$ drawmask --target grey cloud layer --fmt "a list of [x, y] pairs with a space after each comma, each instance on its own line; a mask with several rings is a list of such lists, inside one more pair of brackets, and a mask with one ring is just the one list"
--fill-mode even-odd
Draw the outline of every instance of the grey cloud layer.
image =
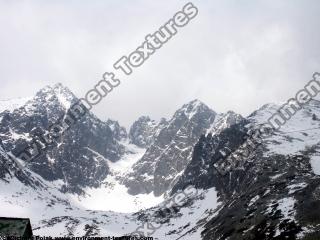
[[[234, 110], [245, 115], [266, 102], [284, 101], [309, 80], [310, 74], [318, 70], [320, 61], [320, 38], [318, 30], [320, 4], [316, 0], [304, 1], [235, 1], [192, 1], [199, 8], [199, 14], [188, 28], [184, 28], [174, 40], [169, 42], [160, 52], [129, 76], [122, 75], [122, 88], [112, 94], [93, 110], [103, 119], [112, 117], [127, 125], [142, 114], [149, 114], [156, 118], [170, 115], [177, 107], [194, 98], [198, 98], [207, 103], [217, 111]], [[178, 1], [124, 1], [120, 4], [116, 1], [56, 1], [52, 2], [34, 1], [0, 1], [0, 26], [2, 30], [0, 62], [1, 82], [0, 95], [2, 99], [32, 95], [44, 85], [60, 82], [72, 89], [78, 96], [82, 96], [92, 85], [100, 79], [103, 72], [110, 70], [115, 60], [133, 50], [143, 41], [145, 36], [171, 17], [186, 2]]]

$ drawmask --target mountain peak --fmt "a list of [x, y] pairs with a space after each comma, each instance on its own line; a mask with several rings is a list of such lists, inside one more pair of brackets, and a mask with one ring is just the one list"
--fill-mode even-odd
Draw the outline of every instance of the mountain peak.
[[61, 105], [63, 105], [64, 108], [69, 109], [73, 102], [74, 103], [75, 102], [77, 98], [76, 97], [71, 91], [70, 89], [66, 87], [62, 84], [61, 83], [57, 83], [52, 86], [46, 86], [36, 93], [36, 98], [40, 98], [45, 100], [46, 101], [50, 101], [54, 98], [56, 97]]
[[160, 127], [162, 125], [153, 120], [148, 116], [141, 116], [134, 122], [130, 128], [129, 133], [130, 142], [140, 147], [145, 148], [146, 148], [151, 145], [152, 141], [153, 141], [154, 135]]
[[106, 123], [109, 127], [113, 133], [116, 139], [120, 141], [121, 139], [125, 139], [129, 136], [127, 136], [127, 132], [125, 128], [120, 125], [118, 121], [114, 120], [109, 118]]
[[188, 103], [191, 104], [198, 104], [200, 103], [204, 104], [198, 99], [193, 99], [193, 100]]
[[225, 113], [221, 113], [217, 115], [214, 121], [210, 127], [208, 129], [206, 134], [210, 134], [209, 133], [213, 134], [217, 134], [224, 130], [224, 129], [228, 128], [233, 125], [240, 123], [244, 118], [239, 114], [233, 111], [228, 111]]
[[40, 93], [56, 93], [63, 92], [67, 94], [73, 94], [69, 88], [65, 86], [61, 83], [57, 83], [53, 85], [47, 85], [38, 91], [37, 94]]
[[193, 100], [186, 104], [186, 105], [190, 105], [195, 107], [201, 105], [207, 105], [205, 104], [201, 101], [199, 99], [195, 99]]
[[213, 113], [213, 114], [217, 114], [205, 104], [199, 100], [197, 99], [195, 99], [185, 104], [175, 113], [179, 115], [182, 113], [184, 114], [190, 119], [196, 114], [200, 112], [205, 112], [209, 111]]
[[67, 88], [65, 87], [64, 87], [62, 83], [57, 83], [53, 85], [53, 88], [56, 89]]

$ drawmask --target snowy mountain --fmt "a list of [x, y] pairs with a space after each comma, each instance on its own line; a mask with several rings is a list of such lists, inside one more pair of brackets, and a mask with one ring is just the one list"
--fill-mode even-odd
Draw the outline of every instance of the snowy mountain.
[[217, 114], [215, 119], [211, 125], [207, 130], [206, 134], [212, 134], [214, 135], [219, 133], [225, 129], [231, 127], [231, 126], [239, 123], [243, 118], [241, 115], [236, 113], [232, 111], [228, 111], [227, 113], [221, 113]]
[[153, 142], [148, 148], [143, 157], [134, 165], [132, 170], [128, 176], [124, 179], [125, 184], [129, 189], [129, 193], [132, 194], [147, 193], [154, 192], [155, 196], [160, 196], [169, 189], [177, 176], [182, 173], [191, 159], [193, 147], [201, 135], [204, 134], [215, 119], [216, 113], [204, 104], [197, 100], [194, 100], [187, 104], [183, 105], [180, 109], [176, 111], [172, 118], [158, 130]]
[[[170, 120], [153, 121], [148, 117], [140, 117], [128, 131], [115, 120], [101, 121], [91, 113], [87, 114], [50, 148], [30, 163], [15, 158], [14, 154], [32, 142], [35, 136], [46, 131], [51, 123], [64, 116], [77, 99], [70, 90], [59, 84], [41, 90], [34, 97], [17, 104], [9, 104], [0, 114], [0, 211], [2, 216], [13, 217], [30, 217], [35, 234], [49, 236], [110, 236], [137, 235], [152, 236], [157, 239], [319, 239], [320, 213], [320, 102], [314, 100], [300, 110], [283, 126], [252, 148], [248, 149], [247, 140], [254, 129], [265, 122], [282, 105], [266, 104], [245, 118], [235, 112], [217, 113], [198, 100], [189, 102], [176, 111]], [[20, 165], [27, 165], [23, 170]]]
[[[255, 149], [245, 155], [243, 146], [249, 129], [265, 122], [281, 105], [269, 104], [256, 111], [240, 123], [224, 130], [220, 134], [203, 136], [196, 145], [193, 158], [180, 180], [173, 189], [173, 193], [191, 183], [195, 184], [197, 188], [208, 189], [215, 187], [222, 202], [219, 214], [213, 217], [205, 225], [202, 235], [202, 239], [318, 239], [320, 198], [318, 194], [320, 187], [319, 166], [319, 144], [320, 122], [318, 116], [320, 116], [320, 102], [312, 101], [286, 123], [280, 130], [275, 132], [268, 137]], [[223, 176], [214, 166], [222, 158], [225, 163], [233, 162], [236, 167], [231, 169]], [[230, 151], [227, 155], [223, 155], [220, 150], [224, 150], [227, 146]]]
[[[136, 161], [144, 154], [145, 150], [134, 146], [127, 143], [128, 152], [121, 161], [113, 162], [108, 162], [110, 169], [110, 173], [100, 188], [87, 188], [83, 190], [86, 196], [74, 194], [67, 194], [61, 191], [65, 181], [61, 180], [49, 181], [27, 168], [21, 171], [2, 147], [0, 149], [0, 169], [5, 171], [1, 173], [0, 190], [0, 211], [3, 216], [10, 216], [31, 218], [34, 234], [45, 236], [114, 236], [131, 235], [144, 227], [147, 221], [153, 221], [164, 226], [153, 232], [156, 240], [168, 235], [167, 239], [176, 239], [182, 234], [190, 235], [186, 232], [194, 227], [196, 222], [203, 216], [209, 216], [208, 209], [215, 209], [219, 205], [215, 189], [200, 191], [178, 207], [183, 214], [193, 216], [187, 220], [176, 212], [178, 208], [171, 209], [169, 203], [171, 199], [166, 199], [164, 203], [161, 197], [154, 203], [155, 207], [146, 210], [136, 211], [136, 213], [121, 213], [108, 210], [101, 210], [101, 208], [109, 208], [117, 210], [126, 206], [125, 212], [137, 207], [133, 204], [147, 206], [154, 197], [152, 193], [149, 198], [140, 195], [132, 196], [128, 195], [126, 189], [117, 182], [116, 177], [128, 171], [134, 162], [131, 153], [135, 153]], [[167, 219], [175, 216], [175, 225], [170, 224]], [[190, 225], [175, 232], [175, 227], [184, 225]], [[166, 214], [169, 215], [159, 219], [158, 214]], [[193, 215], [195, 208], [198, 212]]]
[[[63, 180], [63, 186], [64, 191], [81, 192], [82, 187], [91, 186], [99, 186], [102, 180], [108, 175], [109, 169], [106, 159], [113, 162], [119, 160], [126, 150], [120, 141], [122, 135], [127, 133], [120, 133], [118, 125], [114, 122], [103, 122], [89, 112], [75, 124], [60, 138], [38, 157], [27, 163], [29, 169], [38, 174], [45, 179], [49, 181]], [[40, 90], [34, 97], [21, 106], [11, 111], [5, 111], [0, 114], [0, 137], [6, 152], [11, 152], [16, 156], [28, 146], [32, 146], [34, 151], [40, 151], [43, 147], [40, 141], [34, 141], [48, 131], [49, 127], [59, 119], [65, 117], [71, 105], [77, 102], [77, 99], [70, 90], [64, 87], [60, 83], [52, 87], [46, 87]]]
[[124, 182], [129, 189], [129, 193], [134, 194], [154, 192], [155, 196], [159, 196], [170, 190], [186, 168], [191, 160], [194, 146], [202, 134], [207, 132], [218, 133], [224, 129], [234, 125], [242, 119], [240, 115], [230, 111], [224, 114], [217, 114], [203, 103], [198, 100], [194, 100], [189, 103], [182, 106], [165, 125], [164, 120], [156, 127], [156, 132], [153, 143], [149, 146], [143, 157], [134, 165], [132, 170], [129, 175], [125, 178]]
[[130, 142], [140, 147], [145, 148], [149, 147], [153, 142], [156, 137], [159, 133], [159, 132], [164, 126], [168, 124], [166, 120], [167, 119], [162, 118], [159, 123], [154, 120], [151, 120], [150, 117], [146, 116], [142, 116], [136, 121], [131, 126], [129, 134]]

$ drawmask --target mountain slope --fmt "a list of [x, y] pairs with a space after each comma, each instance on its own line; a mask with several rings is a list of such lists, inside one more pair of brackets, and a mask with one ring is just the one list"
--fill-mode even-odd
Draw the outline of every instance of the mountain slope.
[[171, 184], [184, 169], [191, 158], [193, 146], [201, 135], [206, 131], [214, 120], [216, 115], [216, 113], [198, 100], [194, 100], [176, 111], [171, 120], [160, 129], [153, 142], [149, 147], [144, 155], [133, 167], [132, 171], [124, 181], [124, 182], [129, 189], [129, 193], [134, 194], [154, 192], [155, 196], [159, 196], [169, 189]]
[[146, 148], [150, 146], [153, 142], [161, 129], [167, 124], [167, 121], [163, 118], [158, 122], [152, 120], [147, 116], [143, 116], [138, 119], [138, 120], [134, 122], [130, 128], [129, 135], [130, 142], [138, 146], [139, 147]]
[[[81, 205], [72, 197], [67, 194], [61, 193], [60, 188], [64, 184], [62, 180], [54, 181], [47, 181], [40, 176], [26, 169], [18, 173], [22, 176], [25, 175], [30, 184], [23, 182], [21, 177], [14, 175], [13, 169], [19, 170], [16, 165], [0, 182], [0, 187], [1, 191], [0, 198], [0, 211], [3, 217], [19, 217], [30, 218], [34, 233], [36, 235], [56, 237], [99, 236], [120, 236], [137, 234], [147, 236], [151, 235], [150, 230], [144, 231], [146, 225], [151, 224], [161, 226], [152, 231], [152, 236], [156, 239], [199, 239], [201, 227], [197, 225], [197, 222], [205, 217], [209, 217], [212, 212], [218, 212], [219, 202], [215, 189], [191, 191], [188, 198], [181, 199], [179, 196], [179, 204], [175, 204], [177, 195], [167, 199], [162, 203], [149, 209], [140, 211], [136, 213], [119, 213], [112, 211], [100, 211], [89, 209]], [[1, 160], [11, 161], [7, 155], [1, 149], [0, 164], [4, 162]], [[105, 204], [110, 200], [106, 197]], [[117, 199], [118, 205], [121, 199]]]
[[[82, 187], [89, 186], [98, 186], [103, 179], [107, 176], [109, 170], [106, 160], [115, 161], [119, 160], [126, 150], [121, 143], [121, 136], [116, 127], [111, 130], [111, 126], [117, 125], [113, 122], [103, 122], [90, 113], [87, 113], [60, 138], [47, 149], [38, 157], [27, 163], [29, 169], [40, 175], [45, 179], [51, 181], [61, 180], [65, 183], [62, 187], [63, 191], [80, 192]], [[11, 152], [17, 156], [26, 146], [33, 146], [34, 151], [44, 148], [40, 141], [34, 141], [47, 132], [50, 126], [58, 120], [65, 117], [71, 105], [77, 102], [77, 99], [70, 90], [64, 87], [60, 83], [52, 87], [46, 87], [38, 92], [34, 97], [18, 108], [0, 113], [0, 137], [6, 152]], [[121, 133], [125, 137], [127, 133], [123, 132]]]
[[[31, 217], [36, 234], [58, 236], [85, 236], [129, 235], [142, 229], [146, 226], [161, 226], [152, 230], [152, 236], [161, 239], [318, 239], [320, 222], [320, 102], [312, 101], [296, 114], [283, 126], [252, 148], [247, 149], [246, 141], [252, 131], [265, 122], [280, 106], [273, 104], [266, 104], [246, 118], [231, 111], [218, 115], [197, 99], [181, 107], [169, 121], [162, 120], [158, 123], [147, 117], [142, 117], [135, 122], [128, 134], [116, 121], [110, 120], [103, 122], [90, 113], [74, 126], [52, 147], [21, 171], [19, 165], [24, 163], [9, 153], [19, 151], [37, 134], [43, 133], [51, 123], [64, 116], [76, 98], [69, 90], [60, 85], [42, 89], [35, 97], [0, 114], [0, 210], [4, 216]], [[181, 196], [192, 186], [196, 187], [193, 195], [186, 198]], [[120, 204], [123, 212], [139, 211], [135, 213], [123, 213], [108, 211]], [[143, 209], [143, 204], [152, 208]], [[103, 208], [108, 203], [110, 208]]]
[[[252, 114], [242, 123], [227, 129], [215, 136], [209, 135], [200, 139], [195, 149], [193, 158], [187, 169], [178, 183], [173, 189], [173, 193], [191, 183], [195, 183], [198, 188], [208, 188], [215, 187], [222, 201], [222, 207], [218, 215], [213, 217], [205, 226], [202, 235], [203, 239], [295, 239], [313, 236], [317, 239], [320, 220], [320, 198], [318, 193], [320, 189], [320, 176], [316, 174], [319, 158], [319, 145], [320, 123], [318, 116], [320, 116], [320, 102], [312, 101], [287, 122], [280, 130], [273, 133], [254, 149], [245, 154], [244, 145], [248, 131], [265, 122], [280, 106], [269, 104], [264, 106]], [[215, 164], [221, 159], [228, 167], [233, 162], [233, 167], [224, 172], [218, 171]], [[227, 148], [231, 151], [226, 154], [220, 154]]]

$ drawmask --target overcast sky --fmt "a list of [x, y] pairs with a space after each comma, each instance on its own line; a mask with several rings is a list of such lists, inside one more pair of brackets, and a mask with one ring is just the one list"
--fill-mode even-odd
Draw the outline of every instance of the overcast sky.
[[[127, 126], [141, 115], [148, 115], [155, 119], [162, 117], [170, 117], [179, 106], [195, 98], [199, 99], [218, 112], [233, 110], [245, 116], [265, 103], [284, 101], [291, 97], [310, 80], [313, 72], [320, 71], [320, 36], [319, 32], [320, 14], [320, 1], [316, 0], [267, 0], [263, 1], [233, 0], [216, 1], [208, 0], [194, 0], [194, 4], [199, 10], [198, 16], [191, 21], [140, 67], [135, 69], [131, 76], [119, 75], [122, 84], [92, 110], [102, 119], [112, 118]], [[17, 1], [0, 0], [0, 70], [1, 76], [0, 99], [32, 96], [42, 87], [60, 82], [71, 89], [80, 98], [98, 82], [105, 71], [113, 71], [112, 65], [123, 55], [127, 55], [140, 46], [147, 34], [154, 32], [180, 10], [187, 1], [169, 0], [162, 1], [138, 0], [44, 1]]]

